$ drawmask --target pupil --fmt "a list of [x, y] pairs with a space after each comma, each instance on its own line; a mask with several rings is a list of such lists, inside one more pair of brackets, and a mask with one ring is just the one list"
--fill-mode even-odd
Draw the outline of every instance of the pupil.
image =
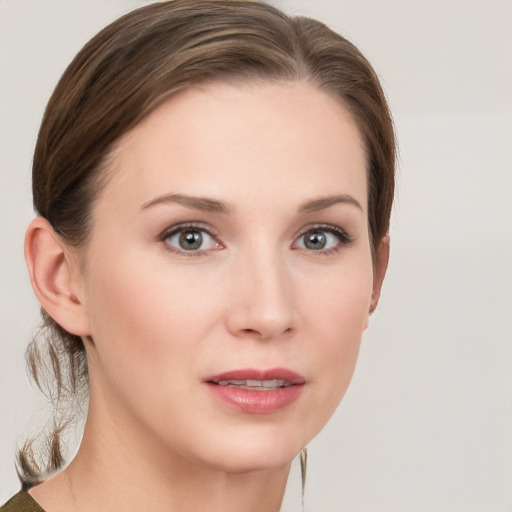
[[310, 249], [316, 250], [323, 249], [326, 244], [326, 238], [325, 234], [321, 233], [311, 233], [306, 235], [305, 246]]
[[181, 234], [179, 239], [180, 245], [183, 249], [188, 250], [194, 250], [199, 249], [202, 244], [202, 236], [200, 232], [196, 231], [188, 231]]

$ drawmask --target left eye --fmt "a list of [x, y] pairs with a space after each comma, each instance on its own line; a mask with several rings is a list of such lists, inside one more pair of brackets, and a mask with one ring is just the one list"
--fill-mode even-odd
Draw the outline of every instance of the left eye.
[[165, 237], [165, 241], [171, 246], [176, 249], [189, 252], [206, 250], [218, 247], [219, 245], [211, 235], [204, 230], [193, 228], [186, 229], [182, 229], [174, 232]]
[[342, 235], [325, 229], [313, 229], [315, 230], [310, 230], [300, 236], [297, 242], [297, 247], [314, 251], [326, 251], [337, 248], [338, 246], [343, 244]]

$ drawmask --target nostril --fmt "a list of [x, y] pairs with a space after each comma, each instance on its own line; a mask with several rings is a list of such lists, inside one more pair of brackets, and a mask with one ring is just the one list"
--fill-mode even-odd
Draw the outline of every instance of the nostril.
[[261, 333], [254, 329], [252, 329], [246, 328], [248, 329], [243, 329], [243, 333], [244, 332], [248, 334], [255, 335], [261, 335]]
[[265, 330], [261, 331], [257, 329], [247, 328], [241, 330], [244, 334], [250, 337], [259, 338], [272, 338], [285, 336], [287, 337], [292, 334], [294, 329], [292, 327], [288, 327], [281, 332], [265, 332]]

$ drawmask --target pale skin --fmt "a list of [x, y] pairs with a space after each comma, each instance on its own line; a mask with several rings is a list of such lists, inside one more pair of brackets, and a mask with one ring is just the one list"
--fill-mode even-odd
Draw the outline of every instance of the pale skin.
[[[346, 391], [356, 363], [361, 336], [378, 301], [388, 259], [389, 239], [378, 241], [373, 265], [368, 227], [365, 151], [355, 122], [340, 102], [308, 84], [294, 82], [240, 87], [217, 83], [195, 86], [171, 96], [118, 144], [111, 160], [110, 175], [94, 206], [92, 231], [86, 247], [80, 253], [63, 244], [46, 220], [36, 217], [27, 230], [25, 253], [32, 283], [40, 303], [60, 325], [84, 339], [90, 371], [90, 406], [83, 440], [77, 455], [67, 468], [29, 492], [47, 512], [128, 511], [275, 512], [279, 511], [291, 462], [326, 423]], [[205, 377], [234, 369], [286, 367], [305, 376], [304, 389], [297, 401], [272, 414], [250, 414], [228, 407], [204, 388]], [[180, 235], [192, 232], [203, 237], [199, 249], [181, 245]]]

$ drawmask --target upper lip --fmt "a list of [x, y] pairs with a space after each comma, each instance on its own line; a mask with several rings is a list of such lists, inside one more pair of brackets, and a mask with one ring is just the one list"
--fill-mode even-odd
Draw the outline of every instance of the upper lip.
[[221, 381], [234, 380], [249, 380], [264, 381], [277, 379], [285, 381], [291, 384], [305, 384], [305, 378], [297, 372], [284, 368], [272, 368], [270, 369], [238, 369], [229, 371], [211, 376], [205, 379], [205, 382], [217, 383]]

